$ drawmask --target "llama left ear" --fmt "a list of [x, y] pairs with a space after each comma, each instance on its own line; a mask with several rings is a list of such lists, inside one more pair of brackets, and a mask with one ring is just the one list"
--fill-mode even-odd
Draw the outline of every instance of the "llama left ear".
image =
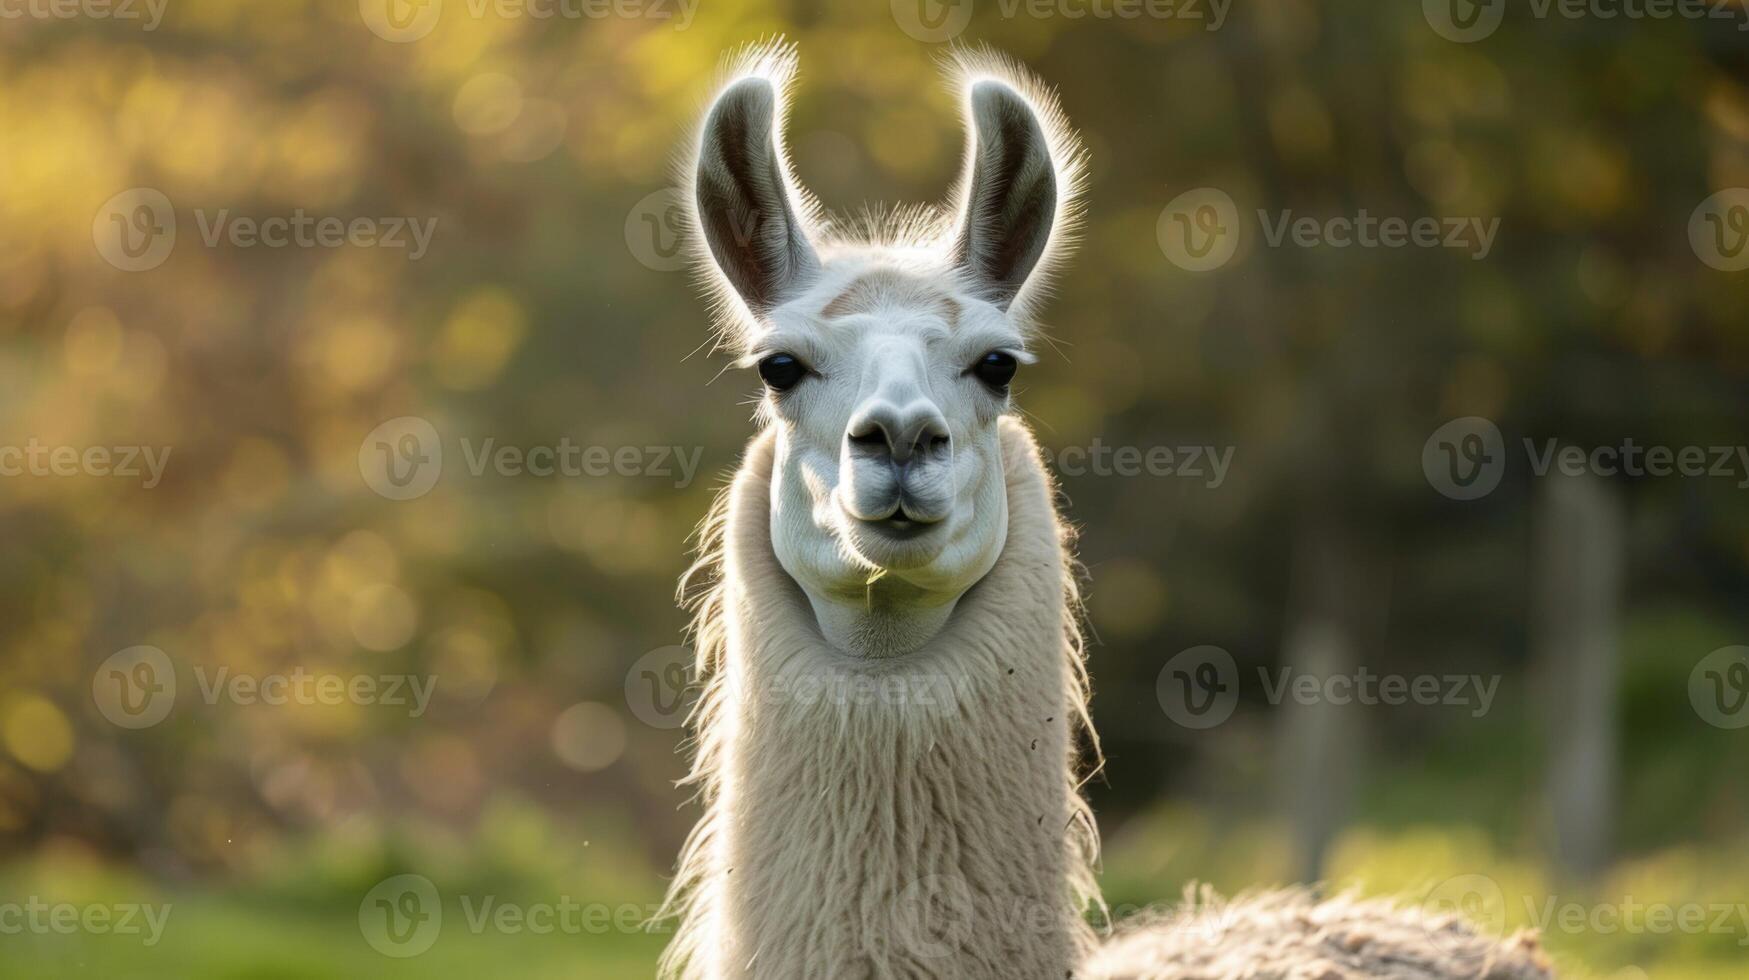
[[778, 127], [780, 95], [771, 79], [749, 76], [729, 86], [717, 99], [707, 117], [701, 135], [694, 177], [695, 208], [702, 233], [717, 269], [755, 315], [761, 315], [791, 297], [820, 267], [787, 181], [787, 163], [781, 154]]
[[997, 80], [975, 81], [969, 93], [972, 132], [965, 180], [966, 194], [953, 253], [954, 262], [965, 271], [991, 302], [1006, 310], [1023, 287], [1046, 250], [1056, 218], [1059, 188], [1049, 142], [1033, 107], [1016, 90]]

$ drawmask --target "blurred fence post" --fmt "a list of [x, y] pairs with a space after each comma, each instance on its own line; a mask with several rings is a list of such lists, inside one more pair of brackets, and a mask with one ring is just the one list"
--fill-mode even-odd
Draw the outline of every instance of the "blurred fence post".
[[[1350, 526], [1327, 511], [1303, 519], [1294, 547], [1289, 613], [1283, 647], [1283, 667], [1294, 677], [1354, 676], [1379, 627], [1383, 624], [1388, 592], [1380, 564]], [[1297, 880], [1310, 882], [1320, 880], [1329, 844], [1345, 821], [1356, 779], [1363, 766], [1364, 741], [1360, 715], [1353, 704], [1334, 704], [1322, 698], [1304, 704], [1289, 696], [1279, 706], [1277, 754]]]
[[1623, 582], [1625, 509], [1614, 486], [1594, 475], [1563, 475], [1555, 471], [1541, 482], [1536, 505], [1533, 629], [1534, 654], [1542, 688], [1540, 699], [1547, 740], [1546, 781], [1554, 854], [1559, 871], [1571, 879], [1591, 879], [1609, 861], [1616, 787], [1619, 620]]

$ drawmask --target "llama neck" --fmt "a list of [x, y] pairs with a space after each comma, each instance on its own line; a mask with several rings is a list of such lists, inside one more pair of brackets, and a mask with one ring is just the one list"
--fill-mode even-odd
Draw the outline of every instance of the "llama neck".
[[754, 440], [722, 512], [720, 581], [700, 618], [701, 659], [711, 674], [701, 712], [696, 770], [707, 810], [683, 855], [679, 882], [681, 928], [664, 962], [665, 973], [688, 978], [933, 977], [1062, 980], [1089, 942], [1079, 905], [1092, 893], [1088, 864], [1096, 847], [1090, 818], [1072, 780], [1075, 728], [1086, 719], [1079, 651], [1070, 640], [1065, 549], [1035, 445], [1019, 422], [1005, 422], [1003, 432], [1009, 511], [1008, 543], [990, 573], [962, 597], [947, 623], [913, 654], [877, 660], [847, 656], [828, 643], [806, 597], [773, 556], [767, 527], [772, 439]]
[[909, 655], [916, 652], [936, 637], [951, 619], [959, 597], [927, 605], [916, 601], [922, 592], [906, 582], [884, 578], [869, 584], [862, 602], [849, 602], [807, 593], [810, 608], [822, 637], [833, 648], [856, 656], [879, 659]]

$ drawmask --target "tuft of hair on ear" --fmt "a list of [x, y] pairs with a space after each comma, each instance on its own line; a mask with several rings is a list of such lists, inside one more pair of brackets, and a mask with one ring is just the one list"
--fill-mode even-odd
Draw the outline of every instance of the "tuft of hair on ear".
[[[1053, 279], [1072, 255], [1083, 219], [1087, 154], [1081, 138], [1069, 124], [1055, 92], [1014, 59], [983, 46], [953, 48], [944, 57], [943, 71], [961, 106], [966, 134], [965, 158], [945, 211], [952, 218], [975, 220], [988, 217], [973, 213], [974, 176], [980, 152], [978, 122], [980, 112], [1005, 128], [1026, 129], [1030, 123], [1012, 118], [1015, 101], [1027, 108], [1039, 127], [1054, 179], [1054, 199], [1048, 235], [1035, 262], [1011, 295], [1000, 289], [997, 298], [1006, 302], [1011, 317], [1022, 327], [1030, 330], [1042, 301], [1048, 297]], [[964, 228], [943, 228], [950, 247], [959, 248]], [[975, 290], [989, 285], [968, 280], [967, 287]]]
[[725, 274], [713, 256], [697, 200], [695, 183], [713, 110], [736, 88], [752, 96], [758, 92], [745, 86], [751, 79], [767, 82], [771, 96], [771, 139], [776, 174], [791, 207], [797, 231], [805, 241], [819, 242], [826, 233], [826, 218], [816, 199], [797, 181], [786, 145], [786, 121], [798, 64], [797, 45], [778, 35], [747, 44], [725, 56], [718, 70], [716, 80], [695, 115], [697, 123], [673, 164], [674, 183], [685, 215], [686, 247], [697, 283], [710, 303], [714, 349], [726, 348], [733, 352], [744, 352], [757, 328], [760, 312]]

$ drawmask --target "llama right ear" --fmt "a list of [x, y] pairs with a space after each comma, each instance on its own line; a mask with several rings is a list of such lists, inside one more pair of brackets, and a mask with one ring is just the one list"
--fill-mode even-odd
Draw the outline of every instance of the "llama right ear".
[[1058, 177], [1047, 137], [1032, 106], [1015, 89], [1000, 81], [987, 78], [973, 83], [969, 92], [971, 127], [963, 207], [953, 253], [954, 261], [993, 304], [1006, 309], [1014, 300], [1045, 253], [1058, 214]]
[[716, 268], [754, 314], [763, 314], [788, 299], [819, 271], [819, 263], [792, 196], [776, 130], [778, 94], [771, 80], [761, 77], [747, 77], [732, 84], [716, 99], [703, 126], [695, 172], [696, 214]]

